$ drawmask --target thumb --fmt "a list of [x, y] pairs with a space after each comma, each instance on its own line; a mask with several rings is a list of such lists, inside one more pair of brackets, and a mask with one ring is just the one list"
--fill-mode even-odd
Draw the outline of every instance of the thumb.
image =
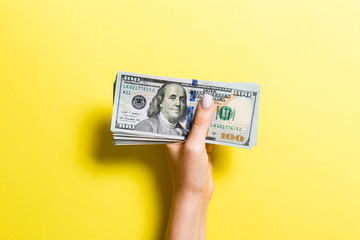
[[198, 104], [195, 116], [191, 130], [187, 139], [188, 144], [205, 144], [205, 141], [208, 130], [214, 114], [214, 105], [212, 96], [207, 94], [204, 94], [203, 98], [199, 104]]

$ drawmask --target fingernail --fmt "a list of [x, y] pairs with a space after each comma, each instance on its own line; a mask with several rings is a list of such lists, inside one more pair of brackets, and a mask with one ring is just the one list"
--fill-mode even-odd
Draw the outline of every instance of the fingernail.
[[203, 96], [202, 103], [202, 107], [206, 109], [209, 109], [211, 106], [213, 99], [213, 97], [212, 96], [208, 94], [204, 94]]

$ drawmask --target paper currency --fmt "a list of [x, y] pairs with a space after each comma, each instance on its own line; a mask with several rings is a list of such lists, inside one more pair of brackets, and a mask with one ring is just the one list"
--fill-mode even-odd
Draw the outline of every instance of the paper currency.
[[191, 128], [197, 105], [205, 93], [213, 96], [215, 107], [215, 111], [206, 139], [207, 143], [217, 144], [245, 148], [250, 148], [256, 145], [259, 107], [260, 86], [255, 83], [229, 83], [154, 76], [119, 71], [114, 86], [114, 99], [111, 129], [114, 139], [114, 143], [118, 145], [153, 144], [162, 144], [183, 141], [187, 136]]

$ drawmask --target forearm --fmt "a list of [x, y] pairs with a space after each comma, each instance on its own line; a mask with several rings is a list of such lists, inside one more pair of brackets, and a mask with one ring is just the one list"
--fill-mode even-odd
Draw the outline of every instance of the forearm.
[[170, 215], [166, 239], [169, 240], [184, 240], [182, 239], [190, 240], [195, 239], [193, 240], [205, 239], [206, 235], [206, 216], [207, 212], [208, 200], [202, 197], [194, 195], [182, 193], [175, 193], [173, 197]]
[[207, 202], [207, 203], [203, 205], [200, 218], [198, 234], [198, 240], [205, 240], [206, 238], [206, 229], [207, 211], [209, 202]]

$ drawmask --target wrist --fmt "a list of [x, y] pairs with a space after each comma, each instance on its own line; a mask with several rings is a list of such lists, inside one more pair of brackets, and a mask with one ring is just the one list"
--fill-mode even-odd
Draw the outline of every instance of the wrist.
[[195, 205], [207, 206], [208, 205], [211, 198], [205, 191], [194, 191], [186, 189], [175, 189], [174, 187], [173, 196], [173, 200], [185, 202], [192, 203]]
[[203, 216], [206, 216], [208, 208], [208, 202], [206, 198], [201, 195], [192, 192], [186, 191], [174, 191], [172, 201], [171, 207], [170, 218], [167, 233], [167, 239], [177, 240], [180, 239], [199, 239], [199, 229], [203, 227]]

